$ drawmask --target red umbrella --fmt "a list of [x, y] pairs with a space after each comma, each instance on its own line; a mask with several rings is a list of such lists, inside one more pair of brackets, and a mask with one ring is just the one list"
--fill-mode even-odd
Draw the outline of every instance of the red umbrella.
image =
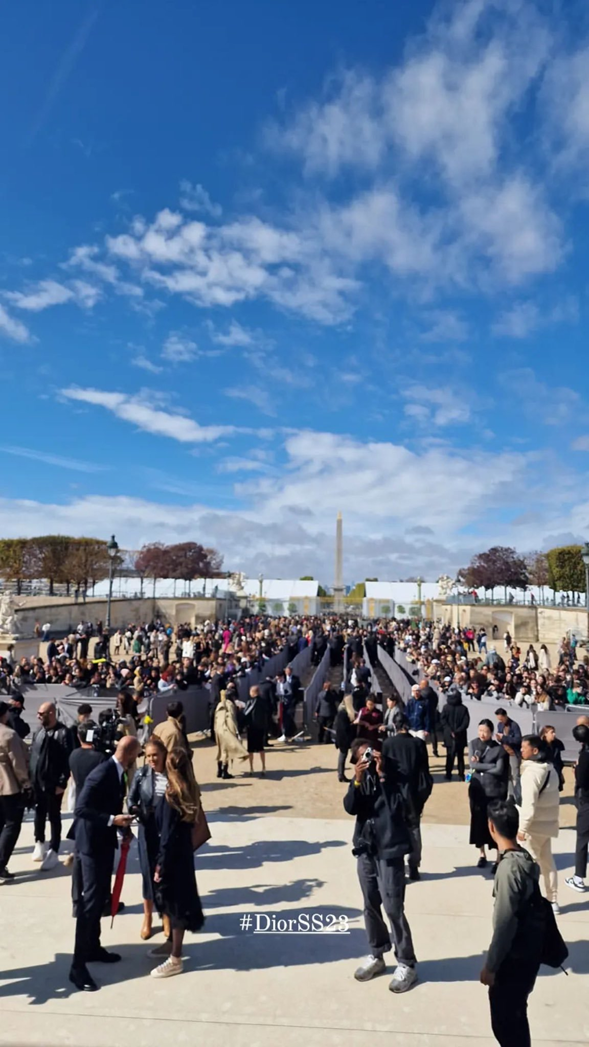
[[132, 837], [130, 833], [123, 836], [120, 847], [120, 856], [112, 892], [111, 903], [111, 929], [114, 923], [114, 918], [117, 913], [121, 896], [123, 883], [126, 870], [127, 859]]

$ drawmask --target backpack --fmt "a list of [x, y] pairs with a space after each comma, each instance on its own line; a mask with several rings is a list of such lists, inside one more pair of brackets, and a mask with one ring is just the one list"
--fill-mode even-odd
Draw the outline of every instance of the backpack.
[[542, 923], [542, 929], [540, 955], [540, 963], [555, 969], [562, 967], [569, 955], [569, 950], [559, 930], [551, 903], [542, 896], [538, 884], [535, 884], [530, 904], [531, 915], [534, 922]]

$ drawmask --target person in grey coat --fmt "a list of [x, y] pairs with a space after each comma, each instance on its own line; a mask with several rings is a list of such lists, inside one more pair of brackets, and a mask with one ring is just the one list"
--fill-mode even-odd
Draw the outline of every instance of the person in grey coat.
[[489, 719], [482, 719], [479, 724], [477, 737], [469, 743], [470, 769], [469, 801], [471, 813], [470, 838], [469, 842], [479, 848], [480, 856], [477, 864], [480, 869], [487, 865], [486, 847], [494, 848], [495, 844], [489, 832], [487, 810], [490, 800], [503, 800], [507, 797], [508, 781], [508, 767], [507, 756], [502, 745], [493, 739], [493, 724]]

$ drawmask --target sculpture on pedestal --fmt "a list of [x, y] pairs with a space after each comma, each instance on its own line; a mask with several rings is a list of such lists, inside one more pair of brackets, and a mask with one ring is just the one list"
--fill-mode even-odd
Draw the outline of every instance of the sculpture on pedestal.
[[14, 598], [14, 596], [11, 592], [5, 591], [0, 598], [0, 634], [16, 636], [20, 634], [20, 628], [17, 622], [16, 611], [23, 603], [18, 604]]

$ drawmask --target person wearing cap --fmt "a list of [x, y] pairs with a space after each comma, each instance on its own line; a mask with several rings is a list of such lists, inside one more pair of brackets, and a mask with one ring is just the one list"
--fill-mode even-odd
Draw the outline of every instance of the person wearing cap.
[[8, 724], [10, 706], [2, 700], [0, 706], [0, 885], [14, 879], [7, 867], [19, 837], [27, 798], [32, 802], [32, 792], [28, 769], [27, 749], [21, 738]]
[[15, 692], [9, 699], [10, 708], [7, 720], [7, 725], [18, 734], [22, 741], [30, 734], [30, 725], [22, 718], [22, 712], [24, 708], [24, 698], [20, 692]]

